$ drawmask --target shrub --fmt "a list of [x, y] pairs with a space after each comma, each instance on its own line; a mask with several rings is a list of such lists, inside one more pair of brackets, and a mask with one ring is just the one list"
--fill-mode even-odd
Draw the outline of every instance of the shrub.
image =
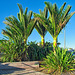
[[22, 57], [23, 49], [23, 45], [22, 47], [20, 43], [15, 43], [11, 40], [0, 40], [1, 46], [0, 44], [1, 48], [1, 53], [2, 51], [3, 55], [1, 59], [2, 62], [8, 62], [17, 61], [21, 61]]
[[29, 60], [33, 61], [36, 60], [34, 61], [39, 60], [41, 60], [46, 57], [46, 55], [51, 51], [49, 50], [53, 50], [53, 48], [51, 44], [52, 43], [46, 42], [44, 47], [43, 48], [41, 44], [38, 46], [36, 42], [29, 42], [28, 45], [29, 45], [28, 50], [28, 54]]
[[[0, 40], [1, 46], [0, 44], [1, 50], [1, 51], [3, 54], [1, 61], [4, 62], [8, 62], [21, 61], [26, 61], [27, 60], [32, 61], [41, 60], [46, 57], [46, 56], [50, 51], [51, 49], [52, 51], [52, 45], [50, 43], [46, 42], [44, 47], [43, 48], [40, 44], [38, 47], [37, 43], [33, 42], [29, 42], [27, 48], [26, 47], [25, 51], [23, 51], [24, 47], [24, 43], [21, 43], [20, 40], [17, 39], [17, 42], [15, 42], [11, 40]], [[25, 55], [26, 53], [26, 57]]]
[[65, 71], [67, 71], [74, 70], [75, 60], [73, 58], [72, 53], [67, 53], [67, 49], [63, 50], [65, 49], [56, 48], [56, 52], [55, 55], [53, 51], [51, 51], [51, 53], [47, 55], [47, 59], [46, 57], [43, 63], [45, 65], [40, 65], [43, 67], [48, 68], [48, 72], [49, 71], [51, 70], [55, 72], [58, 71], [61, 73]]

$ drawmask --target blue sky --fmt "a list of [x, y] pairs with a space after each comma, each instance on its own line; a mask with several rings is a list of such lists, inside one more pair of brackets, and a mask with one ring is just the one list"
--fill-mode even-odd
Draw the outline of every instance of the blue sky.
[[[59, 8], [60, 8], [63, 3], [66, 2], [67, 3], [66, 6], [69, 5], [73, 6], [72, 7], [70, 12], [71, 12], [75, 11], [75, 1], [73, 0], [0, 0], [0, 39], [4, 38], [3, 37], [3, 35], [1, 33], [3, 28], [4, 30], [6, 25], [2, 22], [6, 19], [4, 18], [7, 17], [11, 15], [15, 16], [16, 18], [17, 16], [18, 11], [19, 13], [19, 7], [18, 9], [17, 3], [23, 4], [22, 5], [24, 10], [27, 6], [29, 11], [31, 10], [36, 13], [39, 13], [39, 9], [43, 10], [45, 6], [44, 1], [48, 1], [52, 3], [52, 4], [55, 3], [57, 4]], [[75, 48], [75, 15], [73, 15], [73, 16], [70, 20], [66, 26], [66, 47], [69, 48]], [[37, 42], [41, 41], [41, 38], [37, 31], [34, 29], [31, 35], [29, 36], [28, 41], [37, 41]], [[64, 28], [61, 33], [60, 33], [58, 37], [58, 41], [61, 43], [60, 47], [64, 47]], [[53, 38], [52, 37], [48, 32], [45, 37], [45, 41], [48, 41], [53, 42]]]

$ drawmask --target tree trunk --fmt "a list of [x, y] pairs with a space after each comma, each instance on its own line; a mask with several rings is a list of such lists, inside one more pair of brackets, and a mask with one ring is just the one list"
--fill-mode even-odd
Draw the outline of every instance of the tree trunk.
[[27, 60], [27, 54], [26, 45], [27, 41], [28, 40], [24, 39], [24, 53], [23, 57], [24, 61]]
[[44, 36], [41, 36], [41, 44], [43, 47], [45, 42], [44, 41]]
[[53, 46], [54, 53], [55, 53], [55, 49], [57, 46], [57, 37], [52, 38], [54, 39]]
[[26, 38], [25, 40], [24, 38], [24, 44], [28, 43], [27, 42]]

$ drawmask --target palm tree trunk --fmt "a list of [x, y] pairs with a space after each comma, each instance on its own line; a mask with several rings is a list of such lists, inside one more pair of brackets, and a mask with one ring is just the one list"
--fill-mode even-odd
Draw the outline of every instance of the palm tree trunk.
[[41, 44], [43, 47], [45, 42], [44, 41], [44, 36], [41, 36]]
[[27, 54], [26, 45], [27, 41], [28, 40], [24, 39], [24, 53], [23, 57], [24, 61], [27, 60]]
[[64, 48], [65, 50], [66, 42], [66, 30], [64, 26]]
[[55, 54], [55, 49], [57, 46], [57, 37], [52, 38], [54, 39], [53, 44], [53, 48]]
[[25, 40], [24, 38], [24, 44], [28, 43], [27, 42], [26, 38]]

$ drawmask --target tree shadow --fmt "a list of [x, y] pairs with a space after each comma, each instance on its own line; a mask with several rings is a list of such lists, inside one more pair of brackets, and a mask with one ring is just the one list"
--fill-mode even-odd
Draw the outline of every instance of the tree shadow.
[[[24, 70], [26, 69], [14, 67], [13, 66], [9, 66], [9, 64], [4, 64], [0, 63], [0, 75], [3, 74], [10, 74], [14, 72], [15, 71], [19, 71]], [[13, 63], [13, 65], [14, 65], [14, 64]]]
[[[20, 66], [17, 67], [16, 68], [14, 63], [11, 64], [14, 64], [10, 66], [10, 63], [0, 63], [0, 75], [8, 74], [12, 74], [13, 72], [13, 75], [14, 75], [14, 72], [19, 74], [15, 74], [17, 75], [30, 74], [34, 74], [35, 72], [35, 74], [40, 71], [35, 71], [36, 67], [37, 69], [38, 63], [37, 61], [34, 66], [34, 64], [22, 63], [21, 63], [24, 68], [20, 67], [22, 68], [17, 68]], [[21, 74], [21, 72], [22, 72], [22, 73]]]
[[33, 64], [29, 65], [25, 63], [21, 63], [24, 65], [29, 67], [30, 68], [35, 69], [36, 67], [37, 64], [38, 65], [38, 63], [35, 63], [36, 65], [34, 66], [31, 65]]

